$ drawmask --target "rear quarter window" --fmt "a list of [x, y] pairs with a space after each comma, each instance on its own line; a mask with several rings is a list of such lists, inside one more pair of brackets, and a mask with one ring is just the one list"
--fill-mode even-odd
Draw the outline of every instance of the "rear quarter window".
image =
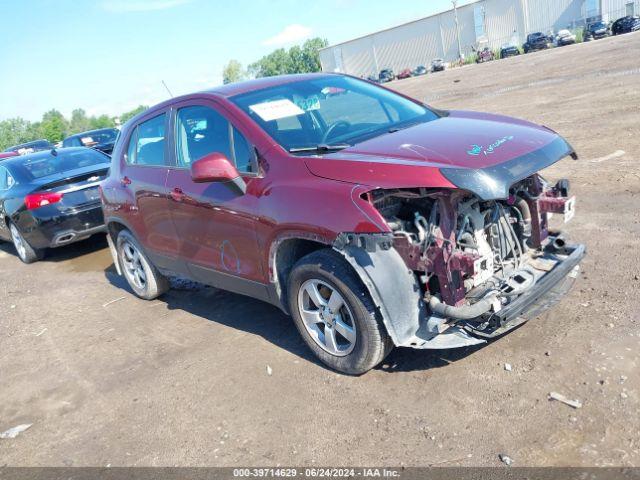
[[162, 166], [166, 165], [165, 158], [165, 123], [166, 115], [164, 113], [137, 125], [131, 135], [129, 141], [126, 158], [126, 162], [131, 165], [148, 166]]

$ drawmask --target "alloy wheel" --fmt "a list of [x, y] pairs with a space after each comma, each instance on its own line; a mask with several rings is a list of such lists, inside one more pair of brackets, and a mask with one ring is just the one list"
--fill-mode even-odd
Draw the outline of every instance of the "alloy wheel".
[[137, 247], [130, 242], [125, 240], [122, 244], [122, 255], [124, 270], [128, 280], [139, 289], [145, 290], [147, 286], [147, 275], [143, 264], [141, 255]]
[[356, 342], [356, 326], [353, 315], [343, 297], [336, 288], [320, 280], [312, 279], [304, 282], [300, 287], [298, 294], [298, 308], [305, 327], [311, 337], [322, 349], [335, 356], [346, 356], [354, 349]]
[[12, 222], [10, 225], [10, 230], [13, 242], [18, 254], [23, 261], [26, 257], [26, 251], [25, 242], [17, 228]]

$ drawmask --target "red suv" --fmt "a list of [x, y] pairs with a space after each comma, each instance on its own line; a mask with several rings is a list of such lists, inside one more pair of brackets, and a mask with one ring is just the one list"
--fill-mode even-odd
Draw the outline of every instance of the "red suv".
[[537, 172], [566, 156], [576, 156], [569, 143], [550, 129], [503, 116], [461, 111], [441, 111], [369, 82], [332, 73], [258, 79], [172, 99], [146, 111], [125, 124], [114, 149], [110, 175], [102, 184], [103, 210], [116, 265], [138, 297], [152, 299], [169, 289], [167, 275], [178, 275], [269, 302], [291, 315], [304, 340], [322, 362], [339, 371], [359, 375], [381, 362], [394, 345], [435, 350], [479, 344], [506, 332], [542, 311], [563, 295], [572, 282], [585, 251], [583, 245], [570, 245], [548, 221], [552, 213], [569, 220], [575, 211], [567, 179], [551, 185]]

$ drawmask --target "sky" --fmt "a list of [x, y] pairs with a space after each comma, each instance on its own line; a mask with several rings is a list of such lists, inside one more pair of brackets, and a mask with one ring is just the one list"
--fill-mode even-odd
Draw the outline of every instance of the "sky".
[[[223, 67], [231, 59], [237, 59], [245, 66], [276, 49], [302, 43], [306, 38], [319, 36], [334, 44], [451, 8], [451, 0], [134, 0], [0, 0], [0, 120], [19, 116], [31, 121], [39, 120], [43, 112], [56, 108], [68, 117], [74, 108], [83, 108], [90, 115], [117, 115], [141, 104], [152, 105], [169, 98], [163, 80], [174, 96], [221, 85]], [[472, 0], [460, 0], [460, 6]]]

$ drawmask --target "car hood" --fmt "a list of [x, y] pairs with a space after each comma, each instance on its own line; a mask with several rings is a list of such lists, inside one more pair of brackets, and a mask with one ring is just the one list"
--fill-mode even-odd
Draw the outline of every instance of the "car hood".
[[440, 118], [392, 133], [382, 135], [329, 155], [305, 158], [305, 162], [310, 172], [317, 176], [345, 182], [383, 188], [438, 187], [452, 188], [457, 187], [472, 191], [482, 198], [507, 198], [509, 185], [524, 178], [574, 152], [570, 145], [561, 137], [550, 129], [510, 117], [473, 112], [451, 111]]

